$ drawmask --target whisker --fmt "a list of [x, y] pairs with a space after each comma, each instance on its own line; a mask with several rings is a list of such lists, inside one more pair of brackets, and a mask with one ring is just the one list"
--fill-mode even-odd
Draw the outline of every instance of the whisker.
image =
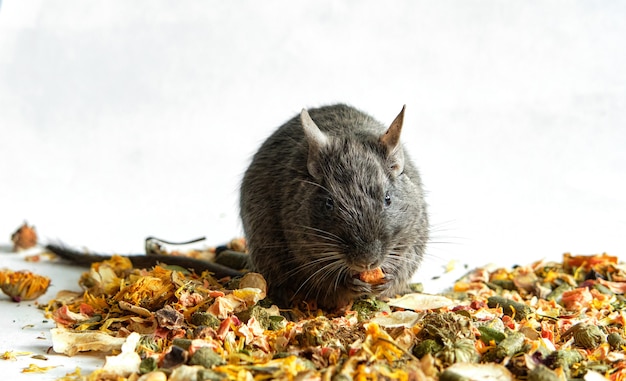
[[[304, 286], [308, 284], [312, 280], [316, 280], [310, 286], [316, 286], [320, 281], [326, 279], [336, 271], [325, 271], [325, 270], [334, 268], [341, 267], [341, 265], [338, 261], [334, 261], [321, 267], [316, 271], [311, 274], [305, 279], [297, 290], [294, 294], [294, 296], [300, 292]], [[309, 296], [312, 289], [315, 288], [319, 291], [319, 287], [310, 287], [306, 294], [305, 293], [305, 298]], [[316, 276], [321, 273], [321, 276]]]
[[309, 226], [303, 225], [299, 225], [299, 227], [312, 230], [316, 232], [321, 234], [314, 235], [314, 236], [322, 238], [334, 238], [336, 242], [338, 242], [342, 243], [343, 239], [339, 236], [327, 231]]
[[[287, 277], [298, 274], [300, 272], [304, 272], [308, 269], [313, 269], [317, 267], [317, 266], [326, 262], [330, 262], [331, 263], [336, 261], [342, 257], [337, 253], [328, 253], [331, 254], [326, 256], [317, 258], [313, 260], [299, 265], [289, 271], [285, 275]], [[296, 262], [294, 259], [290, 262]]]

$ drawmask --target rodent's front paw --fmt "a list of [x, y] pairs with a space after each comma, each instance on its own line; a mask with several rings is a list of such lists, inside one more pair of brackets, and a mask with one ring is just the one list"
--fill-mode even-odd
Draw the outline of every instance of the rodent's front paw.
[[371, 294], [372, 292], [372, 285], [363, 281], [357, 277], [353, 277], [348, 279], [348, 283], [347, 285], [350, 291], [357, 296]]
[[387, 282], [371, 286], [371, 293], [374, 294], [381, 294], [385, 292], [385, 291], [389, 289], [391, 283], [388, 280]]
[[376, 295], [385, 293], [387, 291], [391, 288], [395, 287], [396, 282], [396, 278], [394, 274], [386, 274], [384, 280], [385, 281], [371, 286], [372, 291], [371, 292]]
[[368, 295], [376, 295], [381, 294], [388, 290], [394, 282], [395, 278], [393, 275], [386, 275], [384, 279], [380, 282], [374, 284], [363, 281], [360, 277], [356, 276], [349, 279], [348, 286], [351, 292], [357, 296]]

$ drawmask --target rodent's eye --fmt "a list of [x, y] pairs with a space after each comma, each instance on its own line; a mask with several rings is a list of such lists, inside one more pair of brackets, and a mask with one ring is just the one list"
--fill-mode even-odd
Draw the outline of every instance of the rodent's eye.
[[325, 201], [325, 206], [326, 210], [331, 211], [334, 209], [334, 201], [331, 197], [327, 197]]
[[391, 197], [389, 193], [390, 192], [386, 192], [385, 194], [384, 201], [385, 206], [390, 206], [392, 201]]

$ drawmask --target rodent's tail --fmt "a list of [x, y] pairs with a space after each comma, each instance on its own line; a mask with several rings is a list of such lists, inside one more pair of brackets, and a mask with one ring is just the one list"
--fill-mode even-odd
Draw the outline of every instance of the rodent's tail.
[[[205, 271], [211, 272], [215, 277], [220, 278], [229, 276], [234, 277], [243, 275], [243, 272], [231, 268], [217, 263], [183, 256], [165, 255], [158, 254], [152, 255], [138, 254], [136, 255], [122, 255], [130, 260], [133, 266], [137, 268], [150, 268], [160, 263], [192, 269], [198, 273]], [[83, 266], [89, 266], [94, 263], [106, 260], [111, 259], [112, 255], [86, 252], [76, 250], [64, 244], [55, 243], [46, 245], [46, 249], [58, 256], [75, 264]]]
[[60, 243], [53, 243], [45, 246], [46, 249], [59, 257], [67, 260], [75, 264], [85, 266], [89, 266], [93, 263], [106, 260], [111, 259], [111, 255], [93, 253], [85, 251], [80, 251], [72, 248], [67, 245]]

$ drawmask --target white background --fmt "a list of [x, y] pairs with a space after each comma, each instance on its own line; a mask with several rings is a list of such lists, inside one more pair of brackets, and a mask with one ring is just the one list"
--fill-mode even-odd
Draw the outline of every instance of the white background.
[[238, 218], [238, 183], [254, 151], [273, 130], [303, 108], [345, 101], [388, 123], [407, 104], [403, 141], [420, 169], [428, 193], [433, 237], [424, 266], [415, 280], [427, 280], [452, 259], [471, 266], [494, 262], [504, 265], [523, 264], [544, 258], [559, 259], [563, 252], [626, 255], [626, 44], [626, 3], [618, 1], [329, 1], [105, 1], [14, 1], [2, 1], [0, 17], [0, 242], [9, 242], [10, 235], [24, 219], [35, 225], [42, 239], [56, 239], [98, 251], [141, 252], [146, 235], [177, 241], [206, 236], [209, 244], [219, 244], [243, 233]]

